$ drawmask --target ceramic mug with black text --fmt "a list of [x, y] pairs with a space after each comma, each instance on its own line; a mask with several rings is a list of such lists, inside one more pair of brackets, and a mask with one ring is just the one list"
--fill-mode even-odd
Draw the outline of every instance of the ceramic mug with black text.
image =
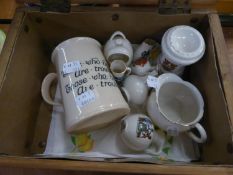
[[[129, 113], [130, 110], [128, 105], [121, 94], [114, 79], [107, 66], [107, 62], [106, 62], [102, 52], [100, 43], [94, 39], [86, 37], [75, 37], [67, 40], [59, 44], [54, 50], [52, 54], [52, 61], [56, 68], [57, 72], [48, 74], [43, 81], [41, 89], [42, 96], [46, 102], [52, 105], [63, 105], [65, 112], [65, 122], [66, 130], [71, 133], [77, 133], [89, 131], [103, 127]], [[63, 104], [58, 104], [53, 101], [49, 93], [51, 82], [56, 79], [58, 79], [62, 97]]]

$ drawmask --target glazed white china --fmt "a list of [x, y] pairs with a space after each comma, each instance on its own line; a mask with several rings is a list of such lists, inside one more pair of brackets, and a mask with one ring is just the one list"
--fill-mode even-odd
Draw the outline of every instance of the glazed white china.
[[181, 77], [183, 75], [185, 68], [185, 66], [181, 66], [177, 68], [172, 71], [165, 70], [161, 65], [160, 60], [161, 62], [160, 56], [162, 55], [160, 55], [157, 61], [158, 61], [158, 70], [159, 74], [168, 73], [173, 73]]
[[[198, 122], [202, 119], [204, 110], [204, 104], [203, 99], [200, 93], [197, 88], [190, 83], [181, 79], [181, 78], [174, 74], [166, 73], [159, 76], [157, 80], [157, 85], [155, 90], [150, 95], [147, 104], [147, 111], [150, 117], [155, 124], [162, 129], [167, 132], [171, 135], [177, 135], [181, 132], [187, 132], [190, 137], [195, 141], [199, 143], [202, 143], [206, 141], [207, 137], [205, 129], [201, 126]], [[189, 129], [196, 128], [200, 135], [200, 137], [197, 136]]]
[[131, 67], [132, 73], [136, 75], [143, 76], [147, 75], [148, 73], [154, 69], [156, 68], [154, 67], [152, 67], [150, 63], [147, 59], [148, 58], [140, 58], [135, 61], [133, 63]]
[[162, 39], [162, 52], [159, 58], [160, 68], [161, 66], [161, 71], [175, 73], [181, 72], [182, 68], [185, 66], [190, 65], [198, 61], [203, 57], [205, 50], [205, 43], [203, 38], [200, 32], [194, 28], [189, 26], [182, 25], [180, 26], [176, 26], [171, 28], [166, 31]]
[[130, 75], [125, 79], [123, 83], [122, 92], [127, 99], [127, 101], [131, 104], [140, 105], [144, 104], [148, 94], [148, 88], [145, 82], [145, 77], [141, 77], [134, 75]]
[[131, 63], [133, 58], [133, 49], [131, 44], [129, 41], [122, 32], [118, 31], [115, 31], [110, 38], [106, 43], [104, 49], [104, 54], [108, 62], [110, 63], [114, 60], [123, 60], [127, 65], [128, 67]]
[[129, 67], [127, 67], [126, 63], [124, 61], [120, 60], [113, 60], [115, 61], [111, 62], [110, 67], [110, 69], [113, 75], [117, 81], [121, 81], [127, 76], [131, 73], [131, 68]]
[[157, 149], [151, 152], [155, 154], [160, 152], [164, 144], [165, 138], [161, 138], [161, 137], [154, 129], [153, 123], [152, 122], [150, 118], [143, 114], [138, 113], [140, 114], [131, 114], [126, 116], [121, 120], [120, 131], [120, 135], [122, 140], [129, 149], [136, 151], [143, 151], [147, 149], [152, 143], [156, 145]]
[[86, 37], [75, 37], [67, 40], [59, 44], [54, 50], [52, 54], [52, 61], [56, 68], [57, 73], [51, 73], [47, 75], [43, 81], [41, 89], [42, 96], [46, 102], [52, 105], [61, 105], [54, 102], [49, 93], [51, 84], [53, 80], [58, 79], [62, 97], [62, 101], [65, 112], [65, 122], [66, 130], [70, 133], [78, 133], [96, 129], [103, 127], [116, 120], [121, 118], [130, 112], [129, 106], [124, 99], [113, 77], [109, 71], [107, 64], [101, 50], [101, 46], [99, 42], [94, 39]]
[[150, 51], [156, 43], [154, 40], [150, 39], [145, 39], [137, 48], [134, 53], [133, 60], [134, 61], [135, 61], [140, 58], [147, 58], [148, 54], [149, 56]]
[[150, 51], [149, 56], [148, 54], [148, 59], [151, 65], [153, 66], [157, 65], [157, 61], [159, 57], [159, 56], [161, 53], [161, 47], [159, 43], [156, 43]]

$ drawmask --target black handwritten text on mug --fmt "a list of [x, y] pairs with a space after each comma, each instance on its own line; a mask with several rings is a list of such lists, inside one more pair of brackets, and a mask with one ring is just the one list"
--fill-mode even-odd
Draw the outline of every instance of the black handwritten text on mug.
[[72, 84], [67, 84], [66, 87], [65, 85], [66, 93], [70, 93], [72, 90], [73, 89], [78, 87], [86, 83], [87, 82], [87, 78], [82, 78], [84, 79], [80, 79], [76, 81], [76, 82]]

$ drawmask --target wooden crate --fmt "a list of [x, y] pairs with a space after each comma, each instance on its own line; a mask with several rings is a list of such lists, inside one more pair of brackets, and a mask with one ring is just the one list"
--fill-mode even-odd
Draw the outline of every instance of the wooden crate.
[[[72, 170], [99, 172], [125, 173], [192, 174], [211, 174], [215, 173], [228, 174], [233, 173], [232, 121], [233, 115], [233, 87], [232, 74], [229, 61], [227, 55], [225, 43], [219, 18], [217, 14], [200, 11], [194, 11], [190, 14], [166, 15], [159, 14], [154, 7], [120, 7], [116, 8], [108, 7], [74, 7], [70, 13], [66, 14], [61, 13], [41, 12], [29, 9], [18, 9], [8, 34], [2, 53], [0, 60], [0, 151], [0, 166], [11, 167], [17, 167]], [[194, 26], [202, 32], [206, 42], [206, 52], [204, 58], [196, 64], [188, 68], [187, 79], [197, 86], [203, 95], [205, 103], [205, 115], [202, 121], [207, 131], [208, 137], [207, 143], [200, 145], [202, 153], [201, 161], [192, 163], [166, 164], [160, 165], [140, 163], [122, 163], [94, 162], [66, 160], [39, 159], [32, 156], [36, 153], [42, 153], [44, 149], [43, 143], [46, 141], [51, 117], [52, 108], [45, 103], [41, 98], [40, 89], [41, 83], [46, 74], [54, 70], [50, 60], [51, 51], [60, 42], [66, 39], [76, 36], [88, 36], [93, 37], [104, 43], [114, 30], [122, 30], [133, 43], [139, 43], [146, 37], [161, 36], [166, 29], [172, 26], [183, 24]]]

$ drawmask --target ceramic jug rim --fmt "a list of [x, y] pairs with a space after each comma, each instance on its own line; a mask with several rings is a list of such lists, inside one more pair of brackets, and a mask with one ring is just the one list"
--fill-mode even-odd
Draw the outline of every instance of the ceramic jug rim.
[[[204, 110], [204, 102], [202, 97], [200, 93], [195, 86], [188, 82], [183, 80], [181, 81], [171, 81], [163, 83], [157, 90], [156, 88], [155, 98], [156, 104], [159, 111], [162, 115], [165, 118], [170, 122], [174, 124], [177, 124], [181, 126], [190, 126], [195, 124], [199, 122], [203, 116]], [[191, 122], [186, 123], [176, 122], [172, 120], [164, 114], [161, 110], [158, 99], [158, 95], [161, 88], [164, 84], [168, 84], [166, 83], [174, 83], [181, 84], [189, 88], [197, 97], [196, 97], [198, 101], [199, 109], [200, 110], [196, 118]]]
[[81, 41], [86, 40], [93, 41], [98, 47], [102, 47], [101, 46], [100, 42], [93, 38], [89, 37], [72, 37], [74, 38], [70, 38], [66, 40], [65, 40], [57, 45], [54, 49], [52, 53], [51, 59], [52, 61], [52, 63], [54, 63], [55, 55], [56, 51], [65, 45], [74, 41]]

